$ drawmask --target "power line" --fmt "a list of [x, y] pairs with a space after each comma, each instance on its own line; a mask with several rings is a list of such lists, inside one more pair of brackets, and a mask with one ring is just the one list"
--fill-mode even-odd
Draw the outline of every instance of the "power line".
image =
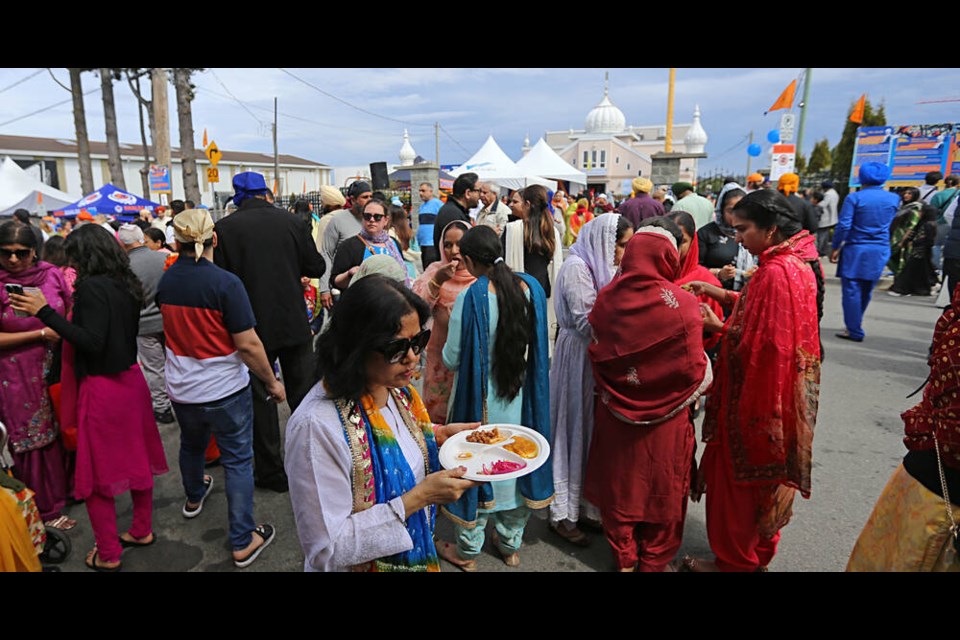
[[[351, 128], [336, 124], [320, 122], [283, 112], [277, 112], [280, 116], [309, 123], [318, 126], [336, 129], [342, 131], [346, 131], [386, 137], [390, 137], [395, 134], [392, 134], [380, 131], [373, 131]], [[212, 90], [207, 87], [201, 87], [206, 93], [226, 99], [230, 99], [230, 97]], [[250, 108], [271, 112], [272, 114], [273, 109], [252, 104], [248, 104]]]
[[452, 141], [466, 153], [469, 158], [471, 154], [467, 149], [454, 138], [452, 136], [441, 124], [439, 127]]
[[17, 81], [10, 85], [1, 89], [0, 88], [0, 93], [3, 93], [42, 73], [45, 69], [42, 68], [22, 79]]
[[720, 154], [710, 159], [713, 160], [717, 160], [727, 154], [733, 151], [738, 148], [749, 138], [749, 134], [747, 134], [739, 141], [734, 145]]
[[278, 68], [279, 70], [328, 97], [363, 113], [379, 118], [411, 126], [426, 127], [431, 125], [406, 121], [379, 114], [373, 112], [353, 104], [330, 93], [303, 79], [283, 68]]
[[[0, 123], [0, 128], [16, 122], [27, 118], [63, 105], [72, 102], [73, 98], [72, 97], [65, 100], [13, 119], [2, 123]], [[101, 90], [99, 86], [84, 93], [83, 95], [86, 96]]]
[[233, 94], [212, 68], [209, 69], [213, 76], [229, 95], [236, 102], [252, 117], [262, 126], [266, 126], [266, 124], [262, 121], [241, 101]]

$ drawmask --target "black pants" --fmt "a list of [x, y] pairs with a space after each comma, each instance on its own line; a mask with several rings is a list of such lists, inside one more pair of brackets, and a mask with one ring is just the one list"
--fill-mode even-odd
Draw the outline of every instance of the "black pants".
[[[251, 382], [253, 393], [254, 434], [253, 438], [254, 456], [254, 477], [256, 482], [268, 482], [285, 477], [281, 448], [278, 410], [275, 403], [266, 401], [267, 393], [265, 385], [255, 376], [251, 374]], [[267, 359], [271, 364], [279, 358], [288, 404], [292, 413], [299, 405], [314, 383], [315, 369], [315, 356], [312, 346], [312, 339], [301, 344], [267, 352]]]

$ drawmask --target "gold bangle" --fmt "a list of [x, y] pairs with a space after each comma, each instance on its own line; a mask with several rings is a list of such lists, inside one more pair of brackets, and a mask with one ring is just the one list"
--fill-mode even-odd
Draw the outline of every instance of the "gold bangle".
[[44, 340], [45, 338], [45, 328], [41, 328], [40, 331], [40, 336], [41, 340]]

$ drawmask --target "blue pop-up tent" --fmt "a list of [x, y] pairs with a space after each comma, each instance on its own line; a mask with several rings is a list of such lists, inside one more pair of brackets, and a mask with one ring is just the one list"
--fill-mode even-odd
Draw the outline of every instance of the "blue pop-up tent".
[[71, 218], [85, 211], [92, 215], [101, 214], [111, 215], [122, 221], [129, 221], [137, 217], [142, 208], [151, 211], [162, 205], [133, 195], [108, 183], [80, 200], [53, 212], [53, 215]]

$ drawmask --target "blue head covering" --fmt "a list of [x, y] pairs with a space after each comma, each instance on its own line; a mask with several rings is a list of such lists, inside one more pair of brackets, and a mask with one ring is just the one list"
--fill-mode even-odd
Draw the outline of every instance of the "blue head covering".
[[256, 195], [262, 195], [269, 192], [263, 175], [255, 172], [244, 172], [234, 175], [232, 182], [235, 193], [232, 199], [234, 203], [238, 206], [245, 200]]
[[866, 186], [882, 185], [889, 177], [890, 171], [887, 165], [879, 162], [866, 162], [860, 167], [859, 174], [859, 178], [861, 185]]
[[555, 192], [552, 190], [547, 190], [547, 202], [548, 208], [551, 214], [551, 215], [555, 215], [555, 211], [552, 202]]

